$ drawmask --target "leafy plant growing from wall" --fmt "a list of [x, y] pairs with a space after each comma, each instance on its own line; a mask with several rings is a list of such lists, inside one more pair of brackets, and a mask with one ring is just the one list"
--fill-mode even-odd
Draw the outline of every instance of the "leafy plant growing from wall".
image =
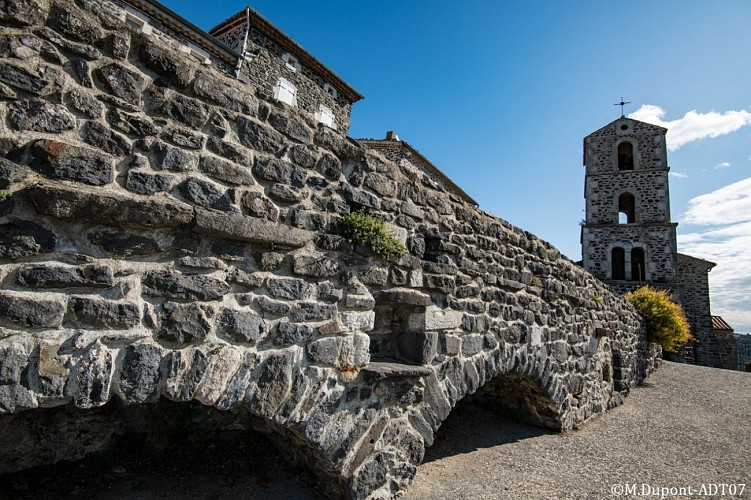
[[676, 303], [666, 291], [654, 289], [648, 286], [644, 286], [634, 291], [624, 295], [631, 304], [645, 319], [647, 328], [647, 337], [648, 341], [660, 344], [665, 351], [671, 353], [679, 353], [687, 341], [692, 338], [689, 325], [684, 312], [680, 305]]
[[337, 225], [337, 233], [351, 243], [368, 247], [377, 255], [385, 259], [403, 256], [407, 251], [403, 244], [388, 232], [384, 223], [375, 217], [363, 212], [353, 212], [348, 214], [339, 221]]

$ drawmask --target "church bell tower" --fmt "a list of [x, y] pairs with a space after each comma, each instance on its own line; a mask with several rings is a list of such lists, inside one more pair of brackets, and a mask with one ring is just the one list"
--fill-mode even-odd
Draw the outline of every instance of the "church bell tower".
[[677, 283], [677, 263], [676, 223], [671, 222], [670, 209], [667, 152], [665, 137], [667, 129], [623, 116], [584, 138], [585, 189], [586, 214], [581, 233], [583, 267], [622, 293], [645, 284], [671, 288]]

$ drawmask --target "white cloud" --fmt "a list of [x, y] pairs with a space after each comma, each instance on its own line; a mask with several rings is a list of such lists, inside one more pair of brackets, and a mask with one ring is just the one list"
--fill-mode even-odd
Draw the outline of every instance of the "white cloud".
[[721, 169], [730, 167], [730, 163], [728, 162], [722, 162], [715, 165], [714, 169]]
[[655, 105], [645, 104], [628, 116], [631, 118], [654, 124], [669, 129], [666, 137], [668, 150], [676, 150], [687, 143], [707, 138], [713, 138], [734, 132], [743, 127], [751, 124], [751, 112], [744, 110], [732, 110], [721, 113], [713, 111], [706, 113], [700, 113], [695, 110], [688, 111], [682, 118], [670, 121], [662, 120], [666, 113], [664, 109]]
[[695, 197], [688, 202], [689, 207], [682, 219], [683, 223], [705, 225], [718, 225], [729, 224], [751, 220], [751, 178], [747, 178], [709, 193]]
[[688, 175], [678, 172], [676, 172], [672, 171], [674, 172], [669, 172], [669, 174], [668, 175], [675, 178], [683, 179], [688, 177]]
[[721, 315], [739, 332], [751, 332], [751, 296], [748, 292], [751, 287], [751, 196], [751, 177], [706, 194], [693, 198], [689, 203], [689, 207], [681, 222], [705, 226], [687, 234], [678, 234], [679, 252], [718, 263], [710, 274], [710, 282], [712, 313]]

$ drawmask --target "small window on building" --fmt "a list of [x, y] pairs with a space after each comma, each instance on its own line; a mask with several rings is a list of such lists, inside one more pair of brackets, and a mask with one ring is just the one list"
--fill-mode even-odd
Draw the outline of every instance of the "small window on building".
[[635, 223], [635, 197], [630, 193], [624, 193], [620, 195], [618, 200], [619, 224]]
[[319, 105], [319, 110], [315, 114], [315, 119], [319, 122], [331, 128], [336, 129], [336, 127], [334, 115], [331, 109], [323, 105]]
[[284, 78], [280, 78], [274, 88], [274, 98], [291, 106], [296, 106], [296, 96], [297, 90], [295, 86], [290, 82]]
[[625, 252], [623, 248], [617, 247], [612, 249], [611, 256], [611, 275], [613, 280], [625, 280]]
[[641, 282], [645, 281], [645, 259], [644, 250], [641, 248], [635, 248], [631, 250], [631, 280]]
[[323, 88], [325, 92], [329, 94], [332, 98], [336, 99], [338, 97], [338, 93], [337, 90], [327, 83], [325, 83]]
[[627, 170], [634, 170], [634, 158], [633, 143], [626, 141], [619, 143], [617, 152], [618, 156], [618, 168], [620, 171]]
[[285, 53], [282, 57], [283, 61], [285, 62], [286, 66], [294, 71], [298, 71], [302, 68], [297, 58], [289, 53]]
[[146, 34], [151, 34], [151, 27], [146, 19], [141, 17], [134, 12], [125, 12], [125, 22], [127, 26], [135, 30], [143, 32]]

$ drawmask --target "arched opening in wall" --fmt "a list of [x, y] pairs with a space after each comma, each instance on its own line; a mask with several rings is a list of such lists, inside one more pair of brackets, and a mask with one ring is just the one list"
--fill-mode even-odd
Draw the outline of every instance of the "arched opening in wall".
[[622, 141], [618, 146], [617, 152], [618, 162], [618, 171], [629, 170], [634, 170], [634, 151], [633, 144], [628, 141]]
[[633, 281], [637, 281], [641, 282], [646, 281], [645, 262], [645, 254], [643, 248], [635, 248], [631, 250], [631, 278]]
[[623, 248], [619, 247], [614, 247], [611, 252], [611, 279], [616, 280], [625, 280], [625, 252]]
[[170, 491], [178, 496], [203, 498], [217, 496], [217, 478], [232, 478], [235, 487], [243, 491], [255, 490], [260, 483], [287, 470], [285, 487], [274, 486], [265, 492], [277, 497], [289, 497], [291, 493], [304, 497], [314, 485], [311, 474], [290, 464], [273, 439], [257, 418], [244, 411], [222, 411], [195, 401], [175, 402], [163, 398], [156, 402], [126, 406], [114, 398], [103, 406], [85, 410], [76, 408], [72, 404], [50, 408], [41, 408], [21, 414], [0, 415], [0, 491], [23, 498], [52, 498], [50, 491], [55, 492], [55, 497], [101, 498], [104, 490], [110, 498], [132, 498], [134, 491], [144, 492], [146, 497], [159, 497]]
[[633, 194], [629, 193], [622, 193], [618, 199], [619, 224], [635, 223], [635, 198]]
[[538, 380], [523, 374], [514, 373], [497, 376], [472, 394], [458, 401], [435, 435], [434, 443], [426, 449], [423, 464], [448, 456], [454, 456], [479, 449], [497, 446], [560, 431], [561, 427], [558, 409]]

